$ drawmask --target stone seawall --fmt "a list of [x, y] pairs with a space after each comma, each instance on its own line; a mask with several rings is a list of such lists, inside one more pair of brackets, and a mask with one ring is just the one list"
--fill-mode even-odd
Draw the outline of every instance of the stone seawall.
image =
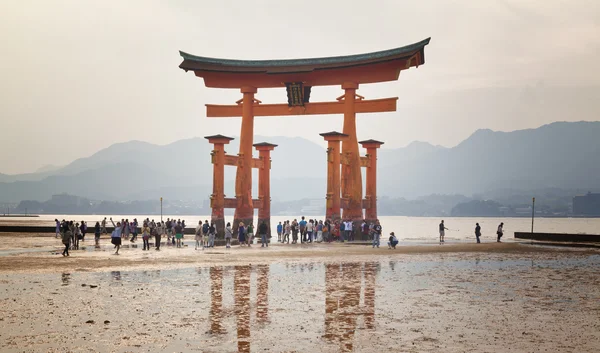
[[600, 243], [600, 235], [586, 234], [580, 234], [558, 233], [547, 233], [515, 232], [513, 236], [517, 239], [524, 239], [542, 241], [570, 242]]

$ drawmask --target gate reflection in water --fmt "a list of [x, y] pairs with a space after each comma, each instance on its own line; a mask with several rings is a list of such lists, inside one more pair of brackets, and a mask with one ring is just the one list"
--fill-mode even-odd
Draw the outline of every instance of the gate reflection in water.
[[[379, 263], [372, 262], [362, 263], [352, 262], [337, 264], [325, 264], [325, 281], [326, 290], [325, 305], [325, 333], [323, 337], [329, 342], [338, 343], [342, 352], [351, 352], [354, 348], [354, 337], [359, 317], [363, 316], [365, 329], [374, 329], [375, 303], [375, 281]], [[363, 305], [360, 304], [362, 281], [364, 275], [364, 286]]]
[[[247, 265], [230, 267], [214, 266], [209, 269], [211, 302], [209, 312], [210, 334], [214, 337], [226, 337], [228, 317], [234, 318], [238, 352], [250, 352], [252, 342], [259, 342], [261, 337], [252, 337], [252, 329], [259, 331], [258, 335], [266, 333], [281, 335], [289, 340], [280, 344], [303, 346], [302, 337], [294, 337], [293, 330], [299, 323], [300, 318], [295, 314], [290, 306], [300, 298], [306, 301], [299, 306], [307, 305], [305, 309], [310, 323], [317, 323], [314, 327], [318, 332], [318, 322], [320, 305], [305, 294], [314, 286], [318, 296], [325, 294], [324, 333], [320, 335], [325, 342], [334, 345], [336, 351], [350, 352], [354, 350], [355, 333], [359, 327], [371, 330], [375, 328], [375, 297], [376, 279], [380, 266], [378, 262], [345, 262], [324, 264], [304, 263], [281, 266], [277, 265]], [[269, 299], [269, 280], [275, 278], [277, 286], [271, 288], [275, 296], [271, 309], [279, 312], [278, 321], [271, 326]], [[233, 278], [233, 291], [223, 289], [224, 283], [228, 283]], [[286, 288], [286, 283], [280, 283], [283, 278], [295, 284], [293, 289]], [[232, 309], [227, 305], [233, 299]], [[254, 321], [252, 314], [255, 308]], [[256, 292], [252, 295], [254, 287]], [[274, 273], [271, 266], [275, 268]]]

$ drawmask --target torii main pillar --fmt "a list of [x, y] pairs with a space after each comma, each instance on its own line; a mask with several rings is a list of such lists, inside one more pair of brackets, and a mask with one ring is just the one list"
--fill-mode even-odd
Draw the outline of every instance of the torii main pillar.
[[341, 183], [342, 195], [346, 201], [343, 208], [343, 219], [350, 220], [354, 223], [353, 231], [356, 232], [363, 218], [362, 205], [362, 181], [359, 150], [356, 128], [356, 111], [355, 107], [356, 97], [356, 91], [358, 88], [358, 84], [353, 82], [346, 82], [341, 87], [346, 91], [343, 98], [344, 104], [344, 114], [343, 133], [349, 136], [342, 143], [342, 153], [345, 159], [342, 165], [342, 176]]
[[320, 133], [328, 143], [327, 156], [327, 175], [326, 218], [334, 222], [340, 220], [341, 216], [340, 176], [340, 166], [341, 162], [340, 149], [340, 142], [347, 139], [348, 135], [337, 132]]
[[263, 222], [265, 222], [268, 228], [268, 232], [267, 236], [270, 237], [271, 230], [270, 219], [270, 206], [271, 202], [270, 191], [270, 175], [271, 163], [270, 152], [275, 149], [276, 145], [264, 142], [255, 144], [253, 145], [259, 152], [259, 157], [261, 164], [259, 167], [259, 176], [258, 174], [259, 181], [258, 185], [259, 189], [259, 199], [260, 205], [258, 209], [258, 222], [256, 229]]
[[252, 196], [252, 153], [254, 130], [254, 95], [257, 91], [256, 87], [245, 86], [240, 89], [243, 96], [241, 104], [242, 106], [242, 117], [240, 137], [239, 159], [236, 176], [236, 186], [235, 190], [236, 194], [237, 204], [234, 215], [234, 220], [233, 229], [236, 230], [240, 221], [247, 225], [251, 223], [253, 219], [254, 210]]
[[367, 150], [367, 158], [368, 162], [366, 166], [366, 191], [365, 220], [369, 223], [374, 223], [378, 219], [377, 212], [377, 151], [384, 143], [380, 141], [372, 140], [373, 139], [358, 142]]
[[224, 235], [225, 224], [224, 219], [225, 197], [224, 190], [224, 178], [225, 154], [224, 145], [230, 143], [234, 138], [221, 135], [205, 136], [205, 138], [213, 145], [213, 149], [211, 153], [213, 168], [213, 191], [210, 197], [211, 207], [212, 209], [211, 220], [216, 226], [218, 236], [221, 237]]

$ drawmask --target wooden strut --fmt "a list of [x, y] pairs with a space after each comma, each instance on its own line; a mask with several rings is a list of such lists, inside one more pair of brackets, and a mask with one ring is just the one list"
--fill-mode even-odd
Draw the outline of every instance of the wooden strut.
[[[224, 161], [224, 165], [231, 166], [238, 166], [242, 164], [240, 156], [229, 155], [225, 155]], [[263, 167], [263, 161], [259, 158], [253, 158], [252, 161], [252, 168], [259, 169]]]
[[[361, 200], [362, 206], [363, 209], [367, 209], [371, 208], [371, 199], [367, 198]], [[349, 201], [348, 198], [341, 198], [341, 206], [343, 207], [347, 207]]]
[[[224, 198], [224, 208], [231, 208], [235, 209], [237, 206], [237, 199], [235, 198]], [[263, 200], [261, 199], [253, 199], [253, 207], [256, 209], [260, 209], [262, 206]]]
[[[333, 102], [323, 102], [307, 103], [303, 106], [294, 107], [290, 107], [286, 104], [254, 104], [253, 109], [254, 117], [267, 116], [282, 116], [309, 115], [344, 114], [344, 100]], [[356, 113], [396, 112], [397, 103], [398, 97], [369, 100], [364, 100], [362, 96], [357, 95], [359, 99], [355, 100], [355, 105]], [[242, 106], [238, 104], [234, 105], [217, 105], [207, 104], [206, 116], [210, 118], [242, 117]]]

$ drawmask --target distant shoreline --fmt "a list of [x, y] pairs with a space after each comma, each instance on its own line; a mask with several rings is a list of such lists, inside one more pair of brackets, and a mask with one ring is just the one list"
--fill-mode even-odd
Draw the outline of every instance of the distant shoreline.
[[20, 214], [10, 215], [2, 214], [4, 215], [0, 215], [0, 217], [7, 218], [11, 217], [20, 218], [35, 218], [40, 216], [38, 215], [26, 215]]
[[[462, 218], [531, 218], [531, 215], [450, 215], [446, 214], [424, 215], [413, 215], [391, 214], [379, 214], [380, 217], [400, 217], [423, 218], [441, 217]], [[546, 214], [542, 215], [536, 214], [534, 218], [555, 218], [559, 219], [580, 218], [600, 218], [600, 215], [548, 215]], [[14, 215], [0, 215], [0, 218], [8, 218], [12, 217], [25, 218], [31, 217], [32, 218], [40, 217], [40, 215], [59, 215], [56, 213], [39, 213], [41, 214], [29, 215], [18, 214]], [[163, 214], [163, 217], [188, 217], [205, 216], [210, 217], [210, 213], [205, 214], [171, 214], [167, 215]], [[160, 214], [130, 213], [117, 213], [121, 216], [151, 216], [160, 217]], [[76, 213], [68, 212], [66, 213], [60, 213], [60, 215], [75, 215], [98, 216], [107, 216], [110, 214], [80, 213]], [[304, 216], [309, 217], [324, 218], [324, 212], [321, 214], [313, 214], [298, 212], [296, 217]], [[280, 215], [278, 214], [273, 214], [272, 217], [294, 217], [287, 214]], [[225, 214], [226, 217], [233, 217], [233, 214], [229, 215]]]

